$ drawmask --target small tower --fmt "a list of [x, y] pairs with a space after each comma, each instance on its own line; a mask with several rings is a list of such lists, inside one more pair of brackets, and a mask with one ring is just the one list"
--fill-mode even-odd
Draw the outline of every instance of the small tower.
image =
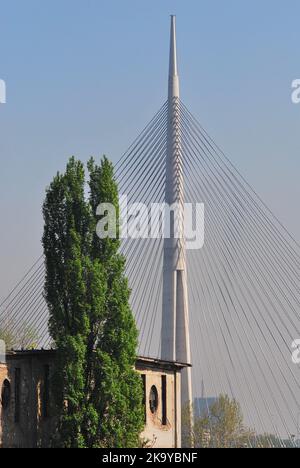
[[[187, 364], [191, 364], [191, 358], [189, 328], [188, 295], [187, 288], [186, 254], [184, 232], [184, 191], [182, 146], [181, 141], [180, 94], [177, 61], [176, 30], [176, 17], [171, 16], [171, 34], [169, 80], [167, 148], [166, 175], [165, 202], [170, 206], [176, 205], [179, 209], [178, 215], [171, 219], [171, 237], [164, 240], [163, 281], [163, 299], [161, 348], [162, 352], [162, 359], [181, 362]], [[192, 391], [191, 368], [183, 370], [182, 379], [182, 406], [192, 405]]]

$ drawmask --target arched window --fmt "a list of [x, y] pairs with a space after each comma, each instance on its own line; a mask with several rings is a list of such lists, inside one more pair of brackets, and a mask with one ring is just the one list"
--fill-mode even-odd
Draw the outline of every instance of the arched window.
[[154, 386], [152, 386], [150, 393], [150, 398], [149, 400], [151, 413], [154, 414], [157, 412], [159, 403], [158, 394], [157, 388]]
[[10, 403], [11, 395], [11, 387], [10, 383], [7, 379], [5, 380], [4, 380], [1, 393], [1, 402], [3, 409], [7, 409]]

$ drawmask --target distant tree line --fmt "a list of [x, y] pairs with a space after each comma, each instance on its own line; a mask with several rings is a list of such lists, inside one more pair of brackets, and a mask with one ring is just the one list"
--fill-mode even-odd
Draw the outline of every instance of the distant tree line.
[[[192, 436], [195, 448], [218, 448], [222, 449], [243, 448], [281, 448], [285, 447], [290, 448], [295, 447], [295, 443], [291, 440], [283, 440], [273, 434], [264, 434], [262, 435], [256, 434], [254, 430], [250, 429], [244, 424], [244, 420], [240, 404], [234, 399], [230, 399], [229, 395], [220, 395], [218, 399], [212, 404], [206, 413], [195, 417]], [[183, 447], [187, 447], [190, 439], [189, 410], [183, 409], [182, 421], [183, 429]]]

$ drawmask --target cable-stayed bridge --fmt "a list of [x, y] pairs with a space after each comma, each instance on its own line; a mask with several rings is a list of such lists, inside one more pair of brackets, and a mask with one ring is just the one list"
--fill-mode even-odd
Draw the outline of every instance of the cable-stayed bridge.
[[[116, 165], [116, 174], [120, 193], [128, 196], [128, 203], [164, 203], [170, 182], [170, 161], [175, 161], [175, 180], [182, 179], [184, 185], [178, 189], [185, 203], [205, 203], [205, 246], [198, 250], [186, 250], [183, 268], [176, 266], [175, 271], [186, 271], [193, 386], [193, 397], [213, 398], [222, 393], [235, 398], [241, 403], [246, 423], [259, 434], [271, 433], [279, 437], [290, 438], [298, 433], [300, 421], [300, 367], [292, 363], [292, 342], [300, 336], [300, 246], [279, 221], [181, 101], [177, 87], [177, 67], [176, 42], [171, 33], [171, 48], [169, 98]], [[162, 356], [166, 335], [162, 330], [166, 316], [164, 295], [166, 290], [165, 239], [124, 239], [122, 250], [127, 259], [127, 273], [132, 290], [131, 303], [140, 332], [140, 354], [158, 358]], [[37, 332], [40, 347], [48, 347], [52, 345], [48, 333], [48, 311], [43, 297], [44, 275], [44, 260], [42, 255], [0, 306], [0, 323], [2, 328], [18, 333], [26, 326]]]

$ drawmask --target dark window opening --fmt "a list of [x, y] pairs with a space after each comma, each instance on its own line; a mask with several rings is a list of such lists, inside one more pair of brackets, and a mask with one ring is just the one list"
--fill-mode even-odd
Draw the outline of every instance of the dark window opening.
[[19, 423], [20, 419], [20, 415], [21, 397], [21, 369], [17, 368], [15, 370], [15, 415], [14, 420], [15, 418], [15, 423]]
[[43, 389], [42, 406], [42, 410], [43, 418], [45, 419], [49, 417], [49, 409], [50, 389], [50, 370], [49, 365], [45, 365], [44, 368], [44, 376]]
[[162, 376], [162, 425], [166, 426], [167, 424], [167, 376], [163, 375], [165, 376]]
[[147, 418], [146, 403], [146, 375], [142, 375], [143, 389], [143, 399], [144, 415], [144, 419], [145, 423], [147, 422]]
[[150, 405], [150, 409], [152, 414], [154, 414], [157, 412], [159, 403], [158, 396], [158, 392], [156, 387], [154, 386], [152, 386], [150, 393], [150, 402], [149, 400]]
[[9, 407], [11, 396], [11, 386], [9, 381], [8, 380], [4, 380], [1, 393], [1, 403], [4, 410], [5, 410]]

